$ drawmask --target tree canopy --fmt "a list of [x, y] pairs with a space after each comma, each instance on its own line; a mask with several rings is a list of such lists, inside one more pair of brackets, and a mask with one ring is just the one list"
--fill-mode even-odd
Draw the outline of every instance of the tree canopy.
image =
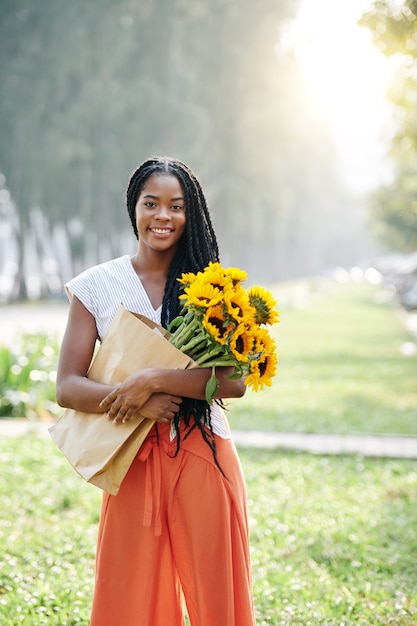
[[31, 227], [33, 209], [41, 209], [51, 229], [60, 225], [67, 231], [78, 268], [125, 251], [129, 223], [123, 220], [123, 194], [131, 171], [150, 154], [166, 154], [180, 158], [196, 171], [206, 191], [221, 245], [224, 262], [242, 266], [268, 280], [321, 271], [326, 265], [353, 262], [353, 253], [346, 233], [357, 234], [363, 221], [355, 219], [354, 203], [333, 169], [333, 147], [328, 129], [314, 117], [307, 104], [295, 56], [277, 51], [280, 28], [293, 18], [297, 5], [291, 0], [155, 0], [146, 3], [133, 0], [36, 0], [3, 0], [0, 30], [1, 80], [0, 111], [3, 123], [0, 138], [0, 167], [18, 212], [21, 255], [24, 251], [23, 236]]
[[405, 0], [399, 3], [386, 0], [377, 0], [370, 11], [363, 16], [362, 23], [371, 29], [376, 45], [389, 57], [396, 57], [396, 74], [390, 92], [390, 97], [397, 107], [396, 132], [392, 142], [391, 156], [395, 166], [395, 176], [393, 182], [378, 189], [371, 197], [376, 226], [382, 240], [394, 250], [412, 251], [417, 249], [417, 74], [416, 70], [417, 48], [417, 0]]

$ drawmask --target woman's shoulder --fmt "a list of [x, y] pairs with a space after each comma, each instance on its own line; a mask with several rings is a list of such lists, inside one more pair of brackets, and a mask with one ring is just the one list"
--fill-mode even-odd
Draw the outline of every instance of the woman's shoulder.
[[87, 278], [95, 276], [103, 276], [107, 274], [111, 274], [123, 272], [123, 273], [129, 269], [130, 259], [130, 255], [125, 255], [101, 263], [90, 267], [86, 269], [76, 276], [74, 280], [78, 278]]
[[131, 271], [131, 262], [130, 255], [124, 255], [108, 261], [107, 261], [96, 266], [96, 271], [106, 273], [118, 272], [124, 273], [127, 271]]

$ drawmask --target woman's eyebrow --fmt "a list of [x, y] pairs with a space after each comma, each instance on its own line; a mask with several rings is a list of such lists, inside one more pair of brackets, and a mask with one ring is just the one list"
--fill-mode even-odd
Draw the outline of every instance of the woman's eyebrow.
[[[151, 194], [146, 194], [142, 197], [146, 198], [159, 199], [159, 196]], [[171, 201], [180, 201], [180, 200], [184, 201], [184, 197], [180, 196], [179, 197], [175, 197], [171, 198]]]

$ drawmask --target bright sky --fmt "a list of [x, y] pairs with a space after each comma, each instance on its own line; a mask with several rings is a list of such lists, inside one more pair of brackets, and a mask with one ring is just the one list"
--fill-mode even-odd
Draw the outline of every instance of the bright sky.
[[333, 132], [342, 172], [347, 182], [357, 191], [367, 191], [389, 178], [390, 170], [385, 154], [390, 133], [390, 106], [385, 98], [390, 71], [389, 61], [373, 44], [370, 31], [357, 25], [357, 21], [370, 4], [371, 0], [302, 0], [296, 20], [281, 37], [281, 47], [294, 49], [311, 93], [312, 105], [319, 116], [324, 116]]

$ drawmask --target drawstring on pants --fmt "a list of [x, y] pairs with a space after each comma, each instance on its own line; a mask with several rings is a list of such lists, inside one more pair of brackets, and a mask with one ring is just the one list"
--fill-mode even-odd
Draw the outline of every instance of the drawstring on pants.
[[145, 474], [145, 488], [144, 509], [143, 524], [146, 528], [151, 526], [155, 499], [155, 536], [160, 536], [162, 528], [160, 509], [161, 503], [161, 453], [162, 453], [157, 436], [148, 436], [142, 445], [137, 458], [141, 461], [146, 463]]

